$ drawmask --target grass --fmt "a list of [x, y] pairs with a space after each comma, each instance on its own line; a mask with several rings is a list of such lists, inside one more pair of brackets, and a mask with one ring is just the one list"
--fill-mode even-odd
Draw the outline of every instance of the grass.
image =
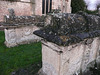
[[5, 39], [4, 36], [4, 32], [2, 31], [0, 31], [0, 75], [11, 75], [11, 71], [12, 72], [21, 68], [25, 68], [32, 64], [37, 63], [35, 62], [40, 62], [41, 60], [41, 43], [40, 42], [38, 43], [34, 43], [30, 44], [22, 45], [15, 47], [11, 48], [7, 48], [4, 44]]

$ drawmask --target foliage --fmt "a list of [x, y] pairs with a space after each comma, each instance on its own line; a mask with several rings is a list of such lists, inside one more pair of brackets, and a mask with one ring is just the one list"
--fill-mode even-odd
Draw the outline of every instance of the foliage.
[[84, 1], [85, 0], [72, 0], [71, 6], [72, 8], [72, 13], [75, 13], [79, 11], [84, 11], [86, 7], [86, 5]]
[[87, 10], [85, 10], [86, 13], [91, 14], [97, 14], [99, 12], [97, 10], [93, 11]]
[[[4, 44], [4, 32], [2, 31], [0, 31], [0, 75], [11, 75], [11, 72], [17, 70], [21, 68], [24, 68], [37, 62], [41, 62], [41, 43], [39, 42], [40, 43], [35, 43], [26, 45], [22, 45], [15, 47], [11, 48], [7, 48]], [[33, 67], [35, 69], [38, 67]]]

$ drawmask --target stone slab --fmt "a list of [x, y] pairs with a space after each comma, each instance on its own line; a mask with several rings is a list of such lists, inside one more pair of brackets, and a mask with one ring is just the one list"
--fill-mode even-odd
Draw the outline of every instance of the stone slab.
[[34, 31], [40, 29], [38, 27], [34, 26], [24, 26], [22, 27], [16, 28], [12, 28], [8, 29], [10, 28], [4, 30], [5, 32], [5, 43], [7, 47], [11, 47], [16, 46], [21, 44], [25, 44], [39, 41], [41, 40], [41, 38], [33, 34]]

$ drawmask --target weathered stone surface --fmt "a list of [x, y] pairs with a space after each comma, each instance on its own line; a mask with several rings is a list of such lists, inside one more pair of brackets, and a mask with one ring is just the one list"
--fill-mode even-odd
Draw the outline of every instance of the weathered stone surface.
[[[45, 73], [47, 75], [67, 75], [80, 74], [85, 73], [83, 72], [87, 69], [87, 65], [89, 68], [89, 63], [95, 60], [99, 55], [98, 55], [100, 44], [100, 39], [98, 36], [97, 38], [93, 38], [93, 41], [90, 43], [86, 45], [87, 44], [83, 43], [87, 41], [83, 41], [79, 43], [64, 47], [63, 46], [59, 46], [53, 43], [45, 41], [42, 41], [42, 69], [43, 73]], [[91, 39], [86, 39], [89, 40]], [[94, 64], [93, 62], [92, 64]], [[91, 64], [90, 66], [92, 66]]]
[[10, 16], [15, 16], [15, 14], [14, 9], [10, 8], [8, 9], [9, 15]]
[[52, 9], [56, 9], [60, 8], [62, 14], [63, 13], [71, 13], [71, 0], [52, 0]]
[[37, 16], [15, 16], [12, 14], [11, 16], [9, 15], [4, 16], [4, 24], [2, 25], [7, 26], [7, 25], [10, 26], [15, 26], [13, 25], [17, 26], [15, 25], [20, 26], [21, 24], [26, 25], [32, 25], [33, 24], [39, 26], [43, 26], [44, 24], [44, 20], [45, 16], [41, 16], [35, 15]]
[[51, 42], [55, 43], [59, 45], [67, 46], [71, 44], [77, 43], [84, 40], [84, 39], [88, 38], [92, 38], [100, 36], [100, 23], [99, 25], [100, 21], [99, 22], [100, 18], [100, 17], [96, 15], [90, 15], [86, 13], [80, 12], [77, 14], [72, 14], [60, 13], [52, 14], [51, 16], [47, 17], [46, 23], [46, 27], [45, 27], [42, 29], [34, 32], [34, 34], [35, 34]]
[[19, 0], [25, 2], [30, 2], [32, 0]]
[[39, 30], [39, 28], [35, 26], [23, 26], [25, 27], [16, 28], [12, 28], [8, 29], [10, 28], [6, 29], [5, 30], [5, 43], [7, 47], [12, 47], [17, 45], [30, 43], [40, 41], [41, 39], [41, 38], [33, 34], [33, 33], [35, 30]]
[[14, 14], [14, 10], [13, 9], [9, 9], [9, 15], [6, 15], [4, 18], [4, 22], [0, 23], [4, 26], [5, 30], [5, 43], [7, 47], [11, 47], [21, 44], [25, 44], [33, 42], [36, 42], [41, 40], [42, 39], [37, 36], [32, 33], [36, 30], [38, 30], [41, 28], [39, 27], [44, 27], [44, 20], [45, 16], [37, 16], [39, 15], [31, 16], [17, 16]]
[[[33, 12], [31, 5], [31, 3], [20, 2], [22, 1], [18, 0], [17, 1], [19, 2], [16, 2], [16, 0], [13, 0], [14, 2], [9, 1], [5, 0], [0, 0], [0, 22], [4, 20], [3, 19], [4, 15], [5, 15], [9, 14], [8, 10], [9, 8], [13, 8], [15, 12], [15, 13], [17, 16], [21, 16], [26, 15], [27, 16], [31, 16]], [[26, 0], [28, 1], [30, 0]], [[37, 15], [39, 15], [38, 13]]]
[[97, 58], [91, 62], [89, 63], [88, 64], [85, 70], [82, 75], [99, 75], [100, 73], [100, 56], [97, 56]]
[[99, 70], [100, 68], [100, 57], [99, 55], [96, 59], [97, 67]]
[[90, 31], [99, 30], [100, 28], [100, 23], [99, 20], [100, 22], [100, 18], [99, 14], [97, 15], [89, 15], [91, 14], [88, 15], [87, 13], [79, 12], [79, 14], [83, 15], [87, 22], [87, 27], [88, 31]]

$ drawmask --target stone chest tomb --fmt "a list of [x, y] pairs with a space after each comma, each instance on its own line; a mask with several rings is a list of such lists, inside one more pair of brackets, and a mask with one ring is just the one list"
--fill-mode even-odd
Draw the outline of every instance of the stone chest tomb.
[[41, 73], [43, 73], [45, 75], [68, 75], [81, 74], [85, 75], [84, 73], [86, 70], [88, 65], [93, 61], [99, 56], [100, 44], [100, 16], [98, 15], [90, 15], [86, 13], [80, 12], [76, 14], [70, 14], [62, 13], [52, 14], [52, 15], [47, 17], [47, 26], [41, 29], [34, 32], [34, 34], [35, 34], [45, 39], [46, 40], [42, 41], [42, 66]]
[[9, 9], [9, 15], [4, 16], [4, 22], [2, 24], [5, 29], [4, 32], [5, 30], [5, 43], [7, 47], [13, 47], [21, 44], [25, 44], [33, 42], [37, 42], [41, 40], [41, 38], [33, 34], [33, 31], [38, 30], [42, 27], [43, 27], [44, 24], [43, 19], [44, 21], [44, 17], [36, 15], [34, 16], [16, 16], [14, 13], [13, 9]]

